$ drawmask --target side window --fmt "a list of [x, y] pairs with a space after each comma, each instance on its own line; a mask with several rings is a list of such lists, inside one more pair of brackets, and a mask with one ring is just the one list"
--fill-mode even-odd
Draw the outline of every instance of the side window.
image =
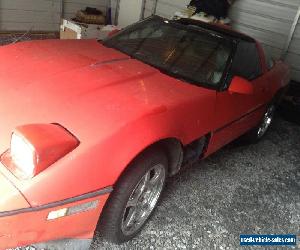
[[233, 75], [235, 75], [240, 76], [249, 80], [252, 80], [260, 76], [262, 72], [261, 71], [261, 65], [259, 56], [257, 48], [255, 43], [254, 42], [250, 42], [240, 41], [238, 44], [236, 53], [234, 57], [231, 71]]

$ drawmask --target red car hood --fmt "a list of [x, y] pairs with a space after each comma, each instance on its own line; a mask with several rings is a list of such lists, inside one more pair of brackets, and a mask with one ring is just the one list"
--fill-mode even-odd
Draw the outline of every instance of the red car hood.
[[37, 123], [59, 123], [76, 135], [82, 142], [96, 136], [94, 134], [97, 130], [97, 137], [106, 136], [140, 116], [166, 111], [170, 106], [187, 101], [205, 94], [209, 90], [198, 88], [195, 92], [195, 86], [184, 84], [180, 81], [162, 74], [156, 69], [131, 58], [113, 49], [107, 48], [94, 40], [50, 40], [46, 41], [27, 42], [6, 46], [0, 48], [0, 113], [1, 117], [0, 132], [1, 143], [0, 148], [2, 153], [9, 145], [11, 131], [18, 125]]

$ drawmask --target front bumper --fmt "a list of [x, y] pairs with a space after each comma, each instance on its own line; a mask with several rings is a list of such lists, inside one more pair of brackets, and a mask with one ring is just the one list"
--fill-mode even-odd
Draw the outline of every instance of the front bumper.
[[[0, 250], [5, 249], [23, 246], [33, 245], [40, 242], [47, 242], [47, 243], [35, 245], [37, 249], [69, 249], [75, 249], [74, 244], [79, 247], [81, 244], [85, 245], [90, 242], [93, 237], [94, 233], [100, 214], [112, 188], [110, 187], [104, 189], [69, 199], [37, 207], [32, 207], [4, 212], [0, 212]], [[65, 208], [76, 208], [75, 213], [71, 215], [67, 215], [57, 219], [49, 220], [47, 219], [50, 212], [56, 211]], [[84, 207], [84, 204], [89, 203], [94, 201], [98, 201], [96, 206], [91, 209], [82, 211], [76, 210], [79, 207]], [[52, 242], [59, 239], [75, 239], [72, 241], [68, 240]], [[61, 244], [65, 244], [65, 248], [60, 248]], [[81, 247], [80, 249], [85, 249]]]

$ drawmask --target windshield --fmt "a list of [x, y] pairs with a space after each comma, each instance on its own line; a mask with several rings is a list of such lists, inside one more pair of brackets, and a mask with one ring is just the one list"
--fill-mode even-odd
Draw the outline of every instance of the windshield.
[[165, 73], [190, 82], [210, 87], [217, 87], [222, 79], [229, 57], [231, 53], [232, 43], [229, 39], [226, 39], [207, 30], [201, 30], [197, 27], [183, 25], [157, 18], [153, 18], [134, 25], [122, 31], [115, 36], [105, 41], [104, 45], [114, 48], [134, 58], [138, 59], [159, 69]]

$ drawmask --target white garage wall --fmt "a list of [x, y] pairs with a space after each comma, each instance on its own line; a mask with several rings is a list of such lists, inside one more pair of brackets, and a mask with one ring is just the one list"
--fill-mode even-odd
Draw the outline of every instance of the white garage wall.
[[[262, 42], [268, 53], [272, 54], [275, 58], [279, 58], [281, 55], [285, 46], [286, 41], [289, 34], [300, 3], [300, 0], [287, 0], [283, 1], [277, 0], [237, 0], [231, 9], [230, 16], [232, 19], [234, 28], [250, 35]], [[300, 24], [298, 24], [287, 55], [286, 60], [291, 67], [293, 79], [300, 82]]]
[[[275, 58], [279, 58], [281, 55], [298, 8], [300, 4], [300, 0], [237, 0], [230, 10], [230, 17], [233, 21], [233, 27], [236, 29], [252, 36], [261, 42], [266, 49], [267, 53], [272, 54]], [[291, 66], [293, 79], [300, 82], [300, 20], [293, 37], [286, 60]], [[169, 18], [177, 11], [183, 9], [191, 0], [158, 0], [157, 9], [156, 13], [161, 16]], [[150, 16], [154, 0], [147, 0], [145, 10], [145, 16]]]
[[118, 16], [118, 26], [122, 28], [134, 23], [140, 20], [142, 11], [143, 1], [144, 0], [121, 0], [120, 2]]
[[287, 56], [286, 60], [292, 67], [292, 71], [293, 79], [299, 82], [300, 84], [300, 20], [299, 20], [297, 25], [296, 28], [292, 41], [290, 45], [288, 56]]
[[25, 31], [29, 30], [38, 31], [58, 31], [59, 29], [61, 14], [63, 8], [64, 17], [69, 18], [73, 17], [79, 9], [85, 9], [87, 6], [97, 8], [101, 10], [105, 13], [108, 0], [6, 0], [0, 0], [0, 31]]

